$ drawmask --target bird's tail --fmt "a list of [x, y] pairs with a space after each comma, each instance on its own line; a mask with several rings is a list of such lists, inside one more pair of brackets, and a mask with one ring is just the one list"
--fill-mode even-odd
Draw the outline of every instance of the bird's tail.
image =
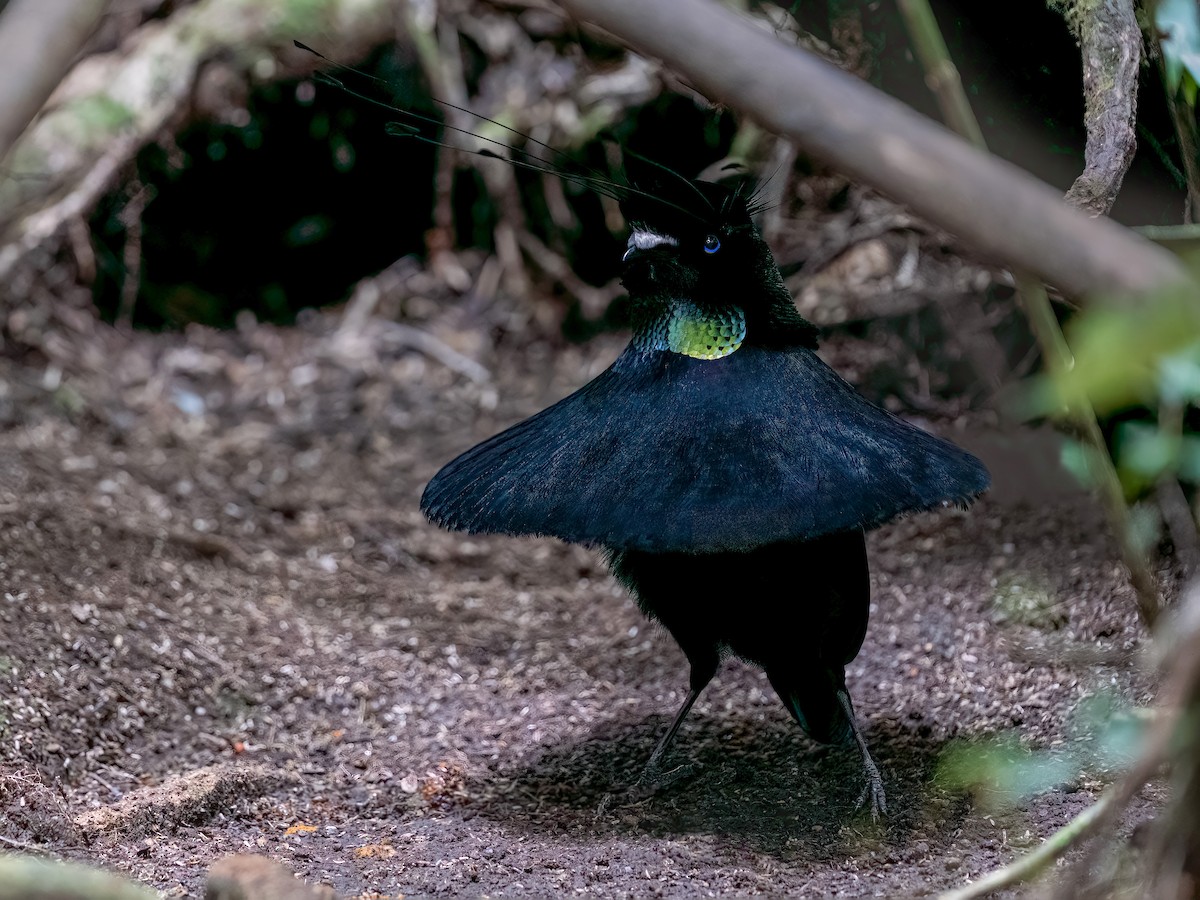
[[827, 669], [811, 669], [804, 672], [790, 673], [785, 679], [768, 672], [771, 683], [789, 712], [808, 736], [819, 743], [830, 744], [848, 744], [853, 738], [854, 727], [838, 698], [838, 692], [845, 690], [844, 673]]

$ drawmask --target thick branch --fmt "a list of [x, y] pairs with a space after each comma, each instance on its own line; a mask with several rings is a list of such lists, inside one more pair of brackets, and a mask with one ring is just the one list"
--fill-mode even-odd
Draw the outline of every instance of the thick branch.
[[65, 74], [74, 56], [91, 35], [107, 4], [107, 0], [12, 0], [0, 15], [0, 160], [4, 156], [38, 111]]
[[1093, 215], [1105, 215], [1111, 209], [1136, 150], [1136, 114], [1138, 77], [1142, 54], [1142, 38], [1131, 0], [1102, 0], [1094, 5], [1082, 3], [1076, 5], [1078, 20], [1072, 24], [1077, 30], [1082, 55], [1086, 130], [1085, 168], [1066, 194], [1067, 202]]
[[1062, 203], [1059, 193], [1016, 167], [980, 151], [877, 90], [801, 50], [782, 43], [744, 17], [708, 0], [559, 0], [563, 6], [683, 72], [706, 94], [752, 115], [770, 129], [793, 138], [802, 148], [890, 195], [938, 225], [953, 232], [999, 264], [1033, 272], [1071, 295], [1146, 289], [1186, 277], [1181, 266], [1170, 254], [1107, 219], [1091, 219]]

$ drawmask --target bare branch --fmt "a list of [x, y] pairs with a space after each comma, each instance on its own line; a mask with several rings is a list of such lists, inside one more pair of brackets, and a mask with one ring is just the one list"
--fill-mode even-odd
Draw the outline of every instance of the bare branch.
[[1065, 195], [1068, 203], [1094, 216], [1106, 215], [1115, 201], [1136, 149], [1136, 118], [1138, 75], [1142, 57], [1142, 38], [1131, 0], [1104, 0], [1094, 4], [1079, 3], [1072, 7], [1074, 20], [1068, 21], [1076, 31], [1081, 47], [1087, 135], [1084, 170]]
[[4, 157], [66, 73], [73, 58], [92, 33], [107, 5], [107, 0], [12, 0], [0, 15], [0, 160]]
[[[95, 184], [102, 192], [121, 167], [175, 117], [185, 114], [202, 67], [226, 48], [236, 48], [236, 75], [263, 79], [282, 72], [276, 52], [294, 39], [297, 20], [288, 14], [284, 5], [265, 4], [258, 0], [210, 0], [181, 8], [166, 20], [149, 23], [135, 31], [117, 52], [87, 57], [74, 67], [55, 92], [51, 104], [13, 146], [7, 158], [8, 178], [0, 178], [0, 223], [4, 225], [5, 267], [13, 255], [26, 252], [67, 221], [66, 208], [54, 199], [66, 189], [85, 209]], [[338, 45], [330, 51], [351, 57], [350, 48], [369, 46], [391, 34], [390, 5], [386, 0], [321, 0], [312, 4], [307, 20], [314, 33], [338, 34]], [[45, 214], [57, 209], [58, 221]], [[309, 60], [297, 50], [294, 59]], [[26, 0], [35, 7], [43, 0]], [[91, 183], [86, 191], [80, 180]]]

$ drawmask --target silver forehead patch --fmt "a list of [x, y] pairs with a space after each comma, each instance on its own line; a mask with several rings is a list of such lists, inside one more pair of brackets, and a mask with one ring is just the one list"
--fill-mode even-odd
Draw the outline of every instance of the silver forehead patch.
[[647, 250], [662, 245], [678, 246], [678, 240], [673, 237], [635, 228], [630, 234], [627, 244], [627, 249], [622, 259], [627, 259], [633, 250]]

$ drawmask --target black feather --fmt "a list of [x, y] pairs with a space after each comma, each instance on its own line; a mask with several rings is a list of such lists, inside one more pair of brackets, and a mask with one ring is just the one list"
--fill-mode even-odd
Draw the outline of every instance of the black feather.
[[[649, 553], [632, 550], [609, 553], [613, 571], [636, 596], [643, 611], [664, 624], [693, 664], [693, 682], [707, 682], [725, 649], [762, 667], [789, 712], [812, 739], [825, 743], [844, 743], [853, 735], [853, 724], [837, 699], [837, 691], [845, 691], [844, 666], [858, 654], [867, 630], [870, 588], [864, 535], [860, 529], [807, 541], [793, 541], [764, 545], [744, 553]], [[729, 608], [736, 607], [738, 615], [730, 617]]]

